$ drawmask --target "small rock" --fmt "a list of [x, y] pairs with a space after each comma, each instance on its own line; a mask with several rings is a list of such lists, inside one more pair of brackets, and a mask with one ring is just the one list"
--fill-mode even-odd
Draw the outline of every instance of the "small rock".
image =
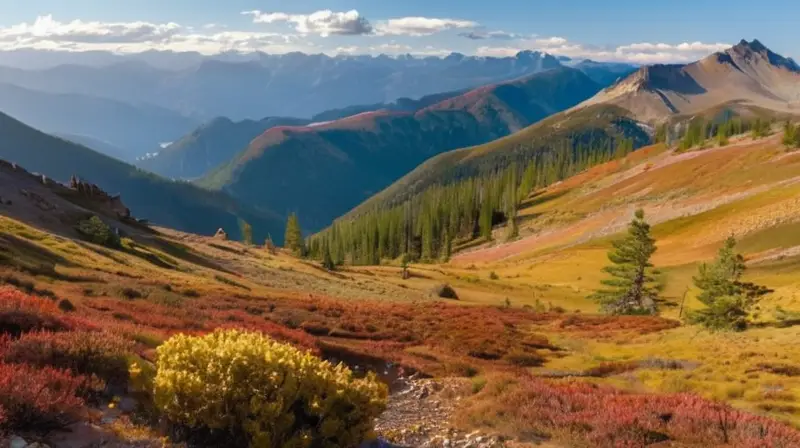
[[34, 443], [27, 445], [26, 448], [51, 448], [47, 445], [39, 442], [34, 442]]
[[12, 436], [10, 440], [9, 447], [10, 448], [25, 448], [28, 444], [26, 440], [18, 436]]

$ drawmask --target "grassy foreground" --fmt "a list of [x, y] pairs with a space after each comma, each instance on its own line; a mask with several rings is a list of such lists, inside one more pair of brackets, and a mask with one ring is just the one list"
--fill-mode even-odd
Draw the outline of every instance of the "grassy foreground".
[[[792, 311], [798, 311], [798, 183], [800, 154], [786, 153], [775, 138], [757, 141], [735, 141], [729, 147], [675, 154], [662, 147], [646, 148], [621, 161], [597, 167], [530, 197], [520, 217], [521, 239], [510, 243], [484, 246], [459, 254], [448, 264], [411, 266], [411, 278], [403, 280], [399, 266], [349, 267], [330, 273], [314, 263], [257, 247], [163, 229], [129, 233], [114, 250], [83, 241], [71, 228], [43, 219], [23, 219], [12, 204], [0, 217], [0, 326], [5, 335], [2, 369], [7, 378], [29, 377], [35, 386], [44, 367], [12, 357], [10, 347], [24, 339], [49, 336], [19, 336], [44, 330], [68, 341], [88, 333], [111, 342], [103, 346], [104, 358], [123, 362], [84, 367], [106, 382], [88, 395], [75, 386], [74, 395], [38, 404], [41, 415], [71, 415], [74, 419], [49, 421], [49, 425], [73, 424], [74, 420], [102, 422], [109, 406], [134, 395], [141, 406], [104, 428], [124, 440], [156, 440], [165, 435], [155, 424], [148, 391], [137, 387], [128, 366], [151, 371], [158, 346], [175, 334], [203, 335], [219, 328], [240, 328], [264, 333], [312, 353], [344, 359], [390, 361], [432, 377], [469, 377], [468, 397], [459, 404], [452, 423], [466, 429], [482, 428], [529, 445], [546, 440], [565, 446], [800, 446], [800, 409], [794, 404], [800, 391], [800, 351]], [[598, 315], [596, 305], [584, 297], [598, 285], [611, 238], [624, 227], [636, 207], [644, 207], [653, 225], [659, 248], [654, 263], [663, 270], [667, 286], [661, 317], [610, 317]], [[747, 279], [776, 289], [761, 305], [754, 327], [743, 333], [710, 333], [680, 323], [681, 311], [699, 307], [690, 284], [699, 263], [710, 260], [721, 242], [733, 231], [738, 237], [750, 268]], [[7, 417], [27, 398], [8, 393], [19, 400], [6, 401], [0, 429], [36, 433], [42, 426], [16, 423]], [[453, 286], [460, 300], [440, 300], [430, 292], [443, 282]]]

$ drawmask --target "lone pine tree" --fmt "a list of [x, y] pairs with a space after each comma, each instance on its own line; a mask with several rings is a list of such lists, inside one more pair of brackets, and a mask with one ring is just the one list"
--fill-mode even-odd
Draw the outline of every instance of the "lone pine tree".
[[288, 218], [285, 232], [284, 247], [296, 254], [301, 254], [303, 249], [303, 239], [298, 217], [295, 213], [291, 213]]
[[650, 227], [644, 218], [644, 213], [641, 209], [636, 211], [635, 216], [628, 227], [628, 234], [623, 238], [613, 242], [613, 249], [608, 253], [608, 257], [612, 264], [604, 268], [604, 272], [610, 274], [611, 278], [601, 281], [607, 288], [598, 290], [589, 297], [599, 302], [605, 311], [611, 314], [655, 314], [657, 310], [656, 303], [661, 287], [655, 276], [657, 273], [653, 268], [650, 258], [656, 250], [655, 241], [650, 235]]
[[768, 288], [750, 283], [740, 282], [746, 268], [743, 257], [735, 251], [736, 243], [735, 237], [730, 236], [720, 249], [714, 262], [710, 265], [704, 264], [700, 266], [697, 276], [693, 278], [695, 284], [701, 291], [697, 299], [704, 304], [706, 308], [690, 313], [689, 320], [694, 323], [700, 324], [713, 331], [727, 330], [742, 331], [747, 327], [747, 320], [752, 309], [758, 302], [762, 296], [771, 292]]

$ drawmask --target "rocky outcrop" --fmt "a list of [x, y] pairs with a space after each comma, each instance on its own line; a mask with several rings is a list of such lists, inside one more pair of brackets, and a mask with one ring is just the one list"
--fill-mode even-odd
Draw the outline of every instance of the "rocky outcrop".
[[105, 206], [113, 212], [120, 218], [131, 218], [130, 210], [123, 203], [119, 195], [110, 195], [95, 184], [84, 181], [73, 175], [70, 180], [69, 188], [75, 192], [81, 197]]

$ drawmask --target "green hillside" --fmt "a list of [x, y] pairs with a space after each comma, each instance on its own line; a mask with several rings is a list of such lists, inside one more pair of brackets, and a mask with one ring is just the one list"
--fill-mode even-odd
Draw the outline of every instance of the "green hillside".
[[153, 223], [195, 233], [212, 234], [221, 226], [233, 236], [238, 236], [239, 220], [243, 219], [251, 224], [257, 237], [263, 237], [268, 233], [279, 234], [283, 224], [267, 212], [241, 207], [233, 200], [220, 192], [209, 192], [188, 183], [169, 181], [79, 145], [38, 131], [0, 112], [0, 158], [16, 163], [30, 171], [41, 173], [56, 180], [64, 182], [74, 175], [86, 179], [112, 194], [121, 194], [123, 200], [136, 217], [148, 219]]
[[614, 147], [623, 139], [632, 139], [634, 148], [650, 143], [651, 139], [647, 132], [631, 119], [623, 109], [611, 106], [596, 106], [550, 117], [510, 136], [483, 145], [451, 151], [432, 158], [381, 192], [351, 211], [347, 216], [352, 217], [372, 209], [395, 205], [424, 191], [434, 185], [446, 185], [462, 179], [495, 173], [517, 163], [523, 166], [538, 155], [560, 148], [566, 145], [575, 156], [584, 150]]
[[412, 170], [421, 162], [444, 151], [485, 143], [512, 133], [551, 114], [575, 105], [596, 93], [601, 87], [581, 72], [567, 68], [560, 68], [502, 84], [482, 87], [413, 113], [385, 111], [371, 112], [313, 127], [291, 128], [273, 128], [252, 142], [249, 148], [230, 163], [200, 181], [201, 185], [226, 191], [244, 203], [269, 207], [279, 213], [297, 212], [306, 229], [319, 229]]

